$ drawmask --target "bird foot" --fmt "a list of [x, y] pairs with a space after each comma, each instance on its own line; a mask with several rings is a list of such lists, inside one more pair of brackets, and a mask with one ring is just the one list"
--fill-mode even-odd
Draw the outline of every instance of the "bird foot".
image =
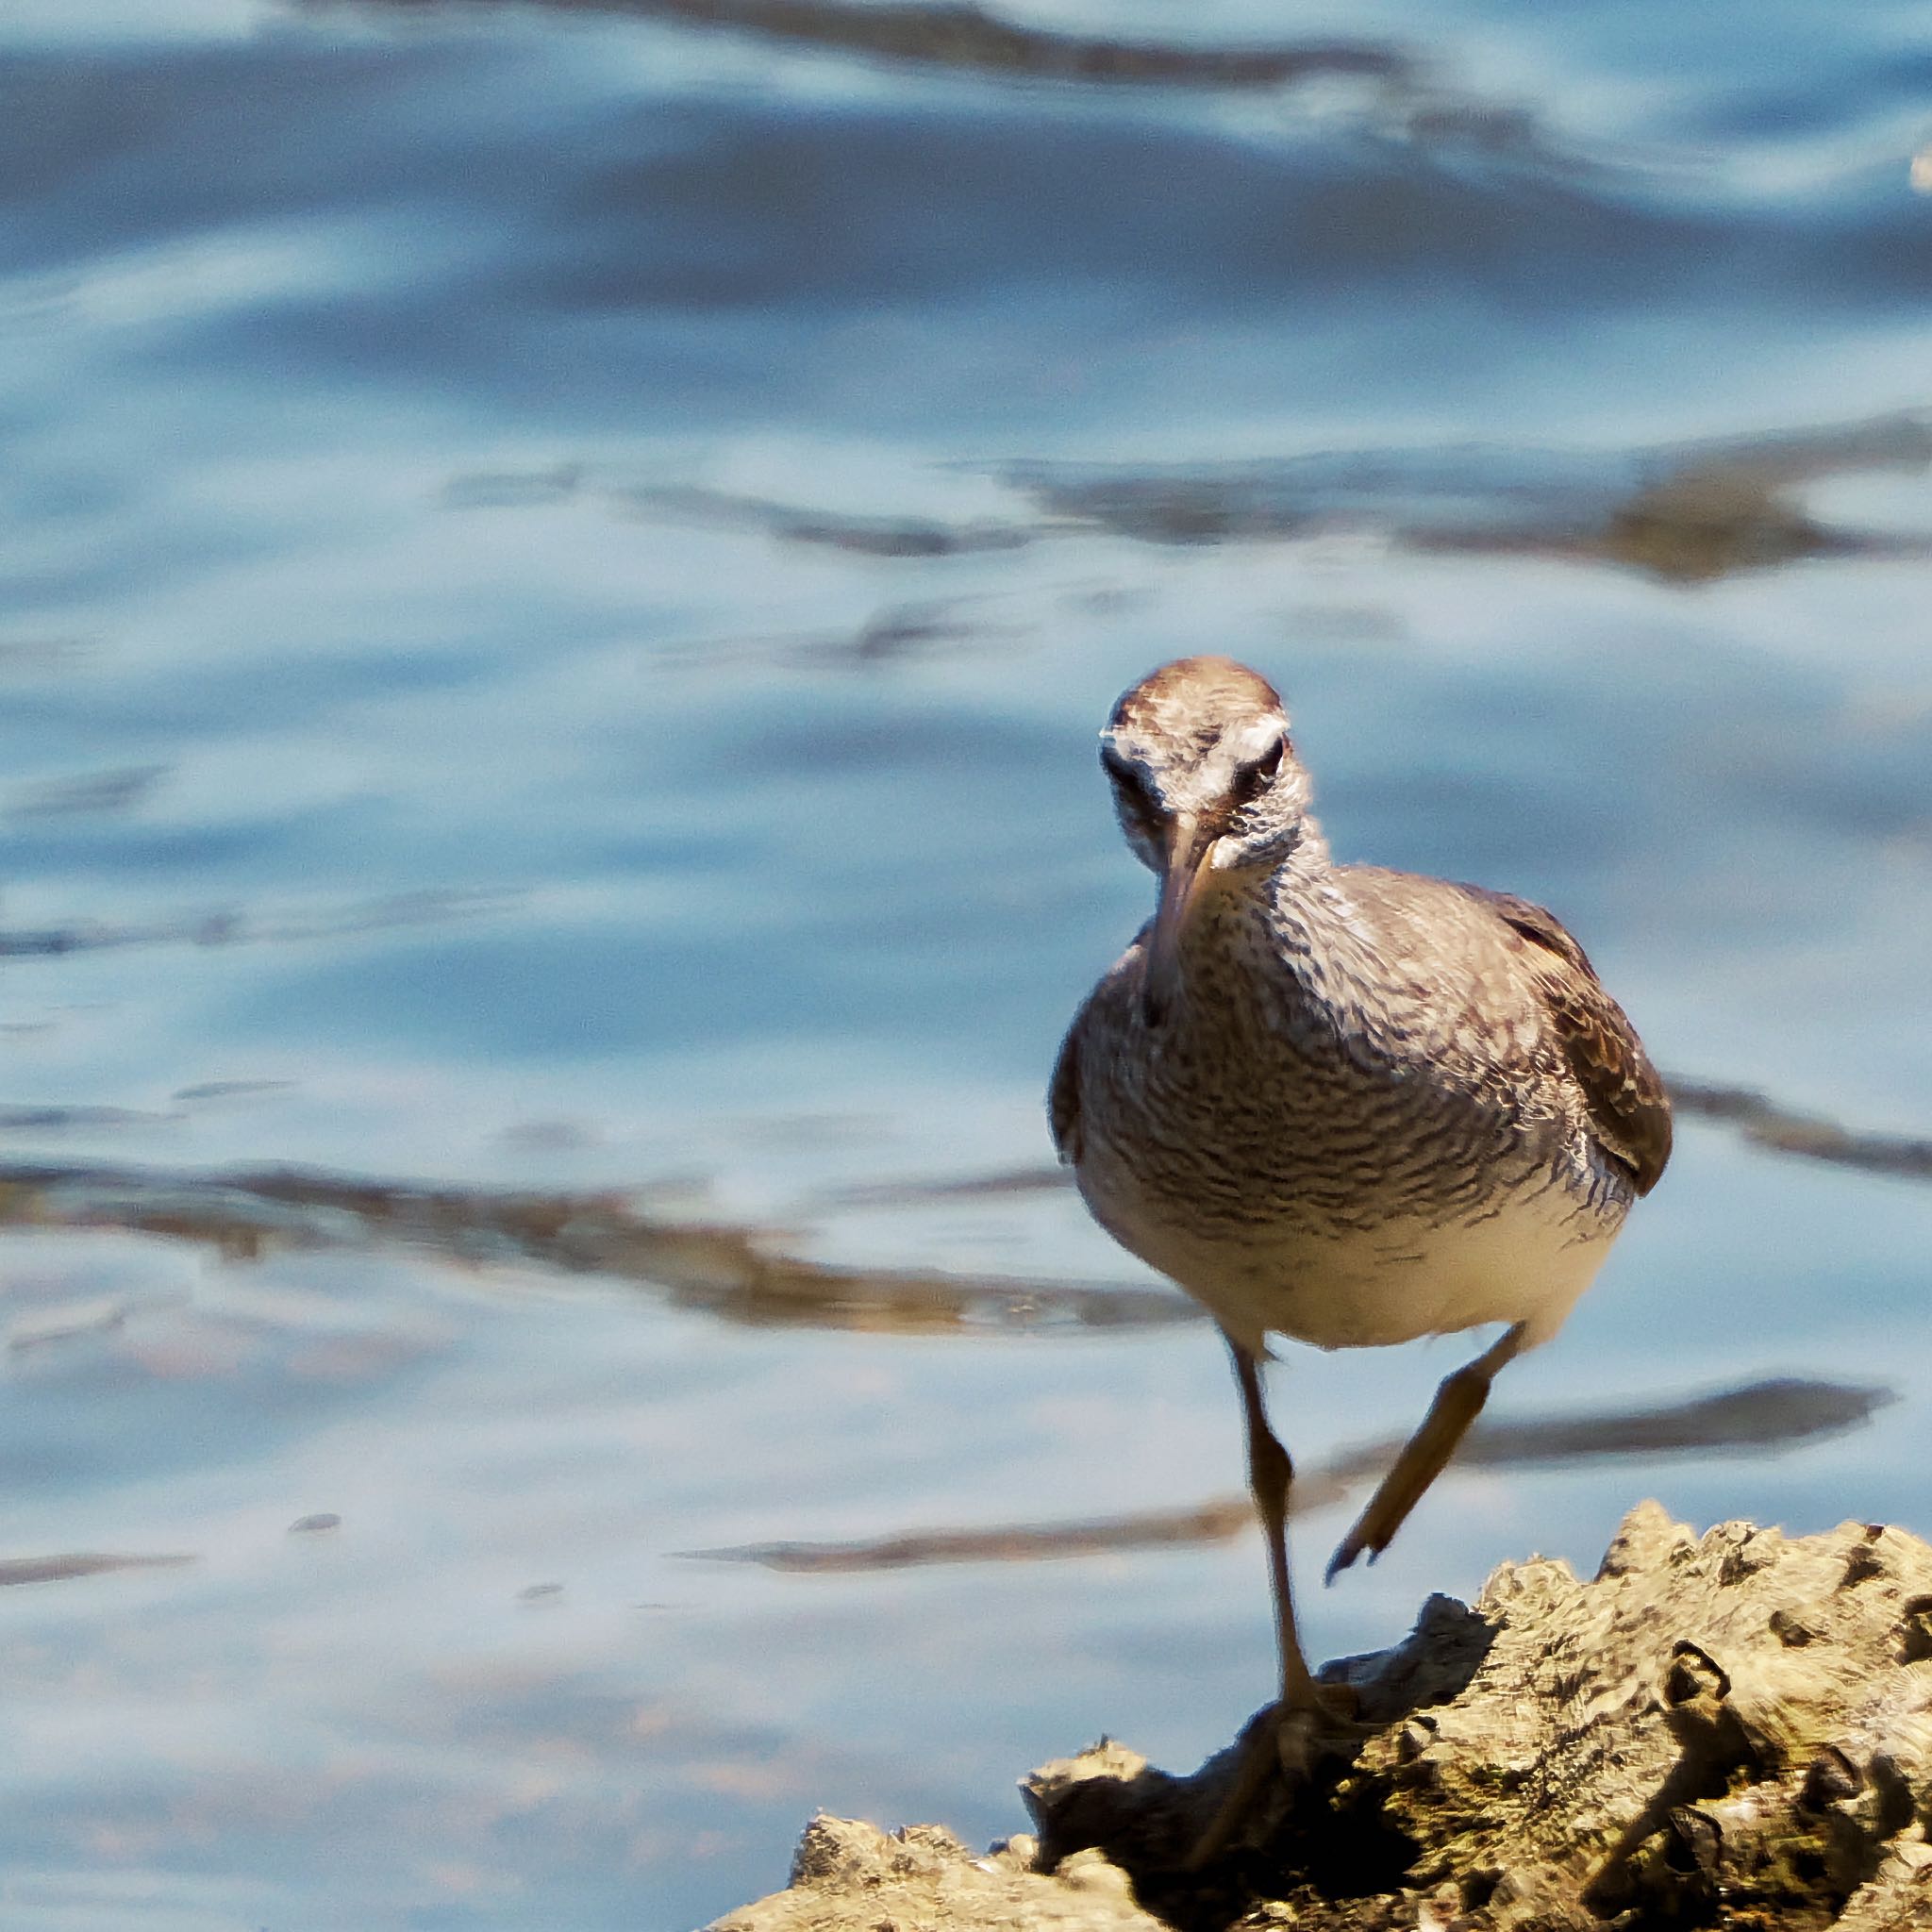
[[1455, 1441], [1442, 1441], [1427, 1423], [1407, 1448], [1393, 1469], [1389, 1473], [1334, 1551], [1324, 1572], [1324, 1584], [1332, 1586], [1338, 1576], [1365, 1554], [1371, 1565], [1381, 1555], [1446, 1461]]
[[1330, 1585], [1365, 1552], [1373, 1564], [1449, 1461], [1485, 1404], [1495, 1374], [1524, 1347], [1528, 1324], [1519, 1322], [1474, 1361], [1443, 1379], [1426, 1415], [1336, 1550], [1324, 1573], [1324, 1582]]
[[1324, 1585], [1332, 1585], [1341, 1574], [1351, 1567], [1366, 1552], [1370, 1564], [1374, 1563], [1392, 1538], [1396, 1523], [1371, 1521], [1371, 1512], [1366, 1512], [1338, 1544], [1324, 1573]]
[[1353, 1685], [1324, 1683], [1314, 1686], [1317, 1707], [1275, 1706], [1272, 1712], [1275, 1755], [1283, 1778], [1291, 1790], [1298, 1790], [1308, 1783], [1323, 1763], [1351, 1757], [1375, 1727], [1358, 1721], [1359, 1696]]
[[1357, 1696], [1350, 1685], [1314, 1686], [1314, 1703], [1276, 1704], [1249, 1723], [1237, 1745], [1239, 1757], [1231, 1783], [1187, 1858], [1187, 1870], [1198, 1871], [1217, 1860], [1254, 1814], [1271, 1784], [1291, 1803], [1312, 1783], [1324, 1764], [1350, 1758], [1374, 1727], [1357, 1722]]

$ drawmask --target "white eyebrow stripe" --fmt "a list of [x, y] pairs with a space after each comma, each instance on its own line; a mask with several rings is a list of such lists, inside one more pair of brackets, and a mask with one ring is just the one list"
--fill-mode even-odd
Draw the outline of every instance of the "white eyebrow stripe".
[[1280, 740], [1286, 730], [1286, 719], [1278, 716], [1255, 719], [1245, 725], [1230, 745], [1238, 763], [1245, 763], [1263, 756]]

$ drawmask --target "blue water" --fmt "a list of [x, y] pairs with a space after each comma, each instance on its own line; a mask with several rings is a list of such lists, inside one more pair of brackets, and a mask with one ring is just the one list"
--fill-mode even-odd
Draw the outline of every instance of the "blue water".
[[[1878, 1132], [1932, 1132], [1932, 110], [1924, 7], [1197, 7], [1182, 45], [1327, 50], [1274, 86], [1062, 78], [1069, 38], [1172, 36], [1166, 9], [1061, 0], [1009, 11], [1041, 74], [869, 51], [863, 8], [708, 27], [670, 9], [15, 0], [0, 19], [0, 1307], [7, 1561], [81, 1552], [192, 1558], [0, 1589], [0, 1916], [16, 1927], [689, 1927], [775, 1884], [814, 1807], [993, 1837], [1022, 1823], [1010, 1780], [1105, 1729], [1177, 1766], [1227, 1740], [1270, 1681], [1266, 1586], [1255, 1540], [1074, 1559], [797, 1576], [679, 1552], [1184, 1508], [1240, 1487], [1236, 1404], [1209, 1330], [997, 1320], [913, 1333], [860, 1297], [833, 1325], [759, 1325], [643, 1241], [577, 1261], [454, 1217], [439, 1233], [324, 1203], [308, 1218], [205, 1177], [266, 1167], [552, 1196], [597, 1192], [832, 1267], [1145, 1286], [1059, 1191], [891, 1192], [1042, 1165], [1041, 1086], [1065, 1018], [1145, 911], [1149, 886], [1112, 828], [1091, 737], [1115, 691], [1166, 656], [1228, 649], [1283, 685], [1336, 847], [1542, 897], [1577, 930], [1664, 1065]], [[1793, 1372], [1897, 1391], [1872, 1427], [1792, 1449], [1453, 1474], [1376, 1568], [1308, 1595], [1311, 1646], [1358, 1651], [1532, 1547], [1592, 1565], [1624, 1507], [1650, 1492], [1690, 1520], [1887, 1518], [1931, 1534], [1932, 1186], [1783, 1158], [1687, 1119], [1673, 1170], [1558, 1341], [1503, 1378], [1499, 1411], [1627, 1407]], [[1411, 1424], [1460, 1342], [1278, 1369], [1277, 1420], [1303, 1463]], [[1344, 1509], [1299, 1536], [1310, 1583]]]

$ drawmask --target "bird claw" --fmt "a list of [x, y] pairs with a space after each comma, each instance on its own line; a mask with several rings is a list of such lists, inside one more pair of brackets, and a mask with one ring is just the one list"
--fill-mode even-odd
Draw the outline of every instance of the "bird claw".
[[1369, 1563], [1372, 1567], [1387, 1546], [1389, 1536], [1377, 1537], [1364, 1531], [1363, 1524], [1358, 1522], [1341, 1541], [1331, 1557], [1324, 1574], [1324, 1586], [1332, 1586], [1340, 1574], [1351, 1567], [1365, 1553]]
[[1518, 1323], [1481, 1356], [1443, 1380], [1421, 1426], [1406, 1444], [1334, 1554], [1324, 1574], [1329, 1585], [1365, 1552], [1371, 1563], [1385, 1550], [1419, 1501], [1436, 1480], [1485, 1405], [1492, 1376], [1525, 1344], [1526, 1324]]
[[1324, 1756], [1331, 1755], [1324, 1747], [1330, 1740], [1331, 1713], [1324, 1710], [1284, 1710], [1277, 1707], [1274, 1729], [1276, 1762], [1289, 1790], [1294, 1792], [1311, 1781], [1316, 1767]]
[[1291, 1787], [1306, 1782], [1322, 1761], [1351, 1755], [1375, 1727], [1359, 1721], [1360, 1697], [1354, 1686], [1342, 1683], [1316, 1685], [1319, 1709], [1274, 1707], [1277, 1755]]

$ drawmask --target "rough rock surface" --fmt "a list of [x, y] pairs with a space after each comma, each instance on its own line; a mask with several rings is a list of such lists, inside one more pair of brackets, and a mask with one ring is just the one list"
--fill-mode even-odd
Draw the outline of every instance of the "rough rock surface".
[[890, 1840], [864, 1826], [817, 1820], [801, 1846], [791, 1890], [720, 1923], [731, 1932], [1044, 1926], [1123, 1932], [1161, 1923], [1193, 1932], [1296, 1926], [1310, 1932], [1558, 1932], [1706, 1925], [1755, 1932], [1898, 1932], [1932, 1922], [1932, 1547], [1901, 1531], [1856, 1524], [1806, 1539], [1728, 1523], [1698, 1538], [1648, 1503], [1626, 1519], [1592, 1582], [1543, 1558], [1499, 1569], [1473, 1609], [1438, 1596], [1400, 1646], [1326, 1668], [1356, 1692], [1365, 1738], [1296, 1791], [1267, 1790], [1235, 1844], [1205, 1872], [1189, 1872], [1186, 1858], [1241, 1761], [1241, 1740], [1188, 1778], [1171, 1777], [1110, 1742], [1036, 1772], [1024, 1788], [1041, 1834], [977, 1861], [946, 1834], [919, 1827]]
[[889, 1835], [867, 1824], [822, 1815], [812, 1820], [796, 1850], [789, 1890], [718, 1921], [709, 1932], [1165, 1932], [1160, 1923], [1135, 1905], [1128, 1877], [1096, 1850], [1074, 1851], [1052, 1875], [1034, 1871], [1038, 1844], [1023, 1836], [979, 1858], [941, 1827], [917, 1825]]

